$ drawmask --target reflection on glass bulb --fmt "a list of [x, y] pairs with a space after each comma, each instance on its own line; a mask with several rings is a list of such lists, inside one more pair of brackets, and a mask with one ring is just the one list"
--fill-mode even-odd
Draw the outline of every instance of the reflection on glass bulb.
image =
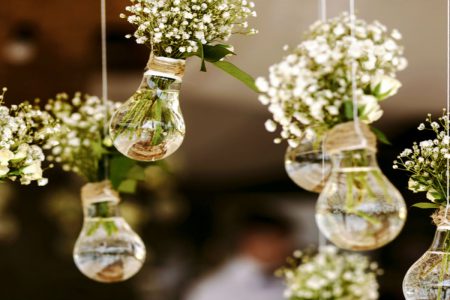
[[145, 245], [139, 236], [133, 231], [125, 220], [119, 215], [118, 208], [119, 199], [117, 193], [112, 190], [109, 182], [104, 182], [100, 183], [91, 183], [83, 187], [82, 194], [84, 213], [84, 222], [82, 230], [79, 236], [74, 249], [74, 260], [79, 270], [86, 276], [96, 281], [107, 283], [120, 282], [128, 279], [137, 273], [141, 268], [145, 260], [146, 254]]
[[450, 300], [450, 226], [438, 226], [432, 246], [408, 271], [403, 282], [403, 292], [406, 300], [420, 300], [424, 299], [441, 300]]
[[151, 56], [142, 83], [134, 95], [115, 112], [110, 123], [110, 134], [118, 151], [132, 159], [142, 161], [155, 161], [163, 159], [174, 153], [182, 144], [185, 134], [185, 125], [179, 103], [179, 94], [186, 61], [182, 60]]
[[[363, 251], [376, 249], [385, 245], [395, 239], [402, 229], [406, 220], [406, 205], [401, 195], [380, 170], [376, 160], [376, 140], [368, 127], [364, 127], [364, 134], [368, 135], [369, 144], [366, 148], [362, 147], [360, 149], [342, 150], [349, 147], [347, 143], [351, 140], [352, 136], [346, 136], [351, 127], [346, 126], [339, 129], [344, 135], [333, 136], [332, 131], [328, 138], [332, 139], [327, 147], [327, 141], [325, 147], [332, 160], [332, 172], [318, 200], [316, 210], [316, 220], [320, 230], [328, 239], [339, 247], [348, 250]], [[335, 142], [344, 144], [337, 147]], [[339, 138], [336, 142], [335, 138]]]
[[308, 191], [319, 193], [321, 192], [329, 176], [331, 169], [331, 164], [329, 158], [323, 155], [321, 144], [317, 145], [310, 141], [304, 141], [297, 148], [288, 147], [285, 156], [285, 168], [288, 175], [295, 184]]

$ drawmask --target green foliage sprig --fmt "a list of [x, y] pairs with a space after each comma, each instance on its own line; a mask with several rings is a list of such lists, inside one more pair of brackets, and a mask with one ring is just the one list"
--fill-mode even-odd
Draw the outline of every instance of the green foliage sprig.
[[414, 206], [421, 208], [433, 208], [445, 207], [447, 202], [447, 163], [450, 158], [449, 147], [450, 139], [448, 135], [449, 123], [448, 113], [444, 109], [443, 116], [436, 121], [433, 120], [431, 114], [428, 114], [425, 123], [421, 123], [418, 128], [419, 131], [430, 131], [435, 135], [433, 139], [424, 140], [420, 142], [414, 142], [411, 148], [407, 148], [403, 150], [394, 162], [393, 168], [409, 173], [409, 177], [408, 188], [415, 193], [425, 192], [427, 198], [430, 202], [417, 203]]

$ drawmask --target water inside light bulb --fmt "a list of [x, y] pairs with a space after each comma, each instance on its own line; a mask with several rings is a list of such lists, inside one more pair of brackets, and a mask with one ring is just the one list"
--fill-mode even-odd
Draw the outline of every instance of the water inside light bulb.
[[171, 89], [163, 90], [157, 90], [141, 87], [139, 91], [117, 110], [111, 120], [110, 127], [110, 134], [113, 140], [115, 146], [119, 152], [132, 159], [142, 161], [154, 161], [163, 159], [174, 153], [181, 145], [183, 141], [185, 133], [185, 125], [179, 105], [179, 91]]
[[312, 143], [302, 144], [296, 148], [288, 147], [285, 156], [285, 168], [288, 175], [292, 181], [300, 187], [308, 191], [319, 193], [321, 192], [329, 176], [331, 169], [331, 164], [327, 156], [324, 157], [321, 149], [314, 149]]
[[377, 166], [374, 154], [367, 155], [366, 151], [350, 151], [340, 157], [332, 156], [333, 162], [333, 168], [329, 179], [317, 202], [316, 213], [316, 221], [322, 233], [332, 242], [340, 248], [357, 251], [373, 250], [383, 246], [395, 239], [402, 229], [406, 219], [406, 205], [401, 195], [394, 186], [390, 183]]
[[185, 134], [185, 125], [179, 103], [179, 96], [185, 65], [185, 60], [160, 57], [151, 56], [140, 87], [132, 97], [115, 112], [111, 119], [110, 126], [110, 135], [117, 150], [131, 159], [142, 161], [155, 161], [164, 159], [174, 153], [182, 144]]
[[[403, 285], [404, 296], [406, 300], [450, 300], [450, 276], [449, 263], [447, 263], [447, 267], [443, 270], [442, 262], [450, 260], [450, 254], [442, 251], [427, 251], [423, 257], [418, 261], [413, 266], [408, 272], [404, 280]], [[442, 276], [444, 276], [444, 280], [438, 279]]]
[[403, 292], [406, 300], [450, 300], [450, 233], [449, 228], [444, 230], [438, 228], [432, 247], [416, 262], [411, 266], [406, 275], [403, 282]]
[[86, 218], [83, 227], [82, 231], [76, 243], [74, 250], [74, 260], [79, 270], [86, 276], [96, 281], [107, 283], [120, 282], [128, 279], [137, 273], [141, 268], [145, 260], [146, 254], [144, 243], [140, 238], [130, 227], [122, 217], [111, 217], [109, 218]]

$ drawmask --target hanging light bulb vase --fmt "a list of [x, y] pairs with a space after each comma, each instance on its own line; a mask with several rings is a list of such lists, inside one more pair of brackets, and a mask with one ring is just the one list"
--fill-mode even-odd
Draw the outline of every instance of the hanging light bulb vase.
[[145, 260], [146, 254], [145, 245], [139, 236], [133, 231], [125, 220], [120, 216], [118, 206], [120, 199], [118, 193], [113, 190], [109, 181], [95, 183], [89, 183], [82, 188], [82, 201], [84, 212], [84, 221], [82, 229], [75, 246], [73, 254], [76, 265], [83, 274], [93, 280], [106, 283], [120, 282], [128, 279], [137, 273], [141, 268]]
[[443, 208], [433, 216], [437, 229], [433, 242], [430, 248], [408, 271], [403, 282], [403, 292], [406, 300], [450, 300], [450, 220], [445, 219], [445, 208]]
[[174, 153], [182, 144], [185, 134], [185, 124], [179, 104], [179, 93], [185, 69], [185, 60], [162, 57], [158, 57], [151, 55], [141, 85], [134, 95], [115, 112], [110, 123], [110, 134], [117, 150], [129, 158], [140, 161], [155, 161], [164, 159]]
[[376, 160], [376, 138], [367, 125], [361, 123], [356, 128], [354, 121], [335, 126], [328, 134], [325, 140], [324, 149], [330, 156], [332, 163], [331, 174], [318, 200], [316, 210], [316, 220], [319, 228], [326, 238], [342, 249], [361, 251], [377, 249], [392, 241], [401, 231], [406, 220], [407, 210], [403, 198], [396, 188], [391, 184], [381, 171]]
[[329, 176], [331, 171], [331, 162], [328, 156], [323, 153], [322, 148], [322, 144], [323, 143], [311, 140], [303, 140], [298, 147], [288, 147], [285, 156], [285, 170], [292, 181], [300, 187], [308, 191], [319, 193], [322, 191]]

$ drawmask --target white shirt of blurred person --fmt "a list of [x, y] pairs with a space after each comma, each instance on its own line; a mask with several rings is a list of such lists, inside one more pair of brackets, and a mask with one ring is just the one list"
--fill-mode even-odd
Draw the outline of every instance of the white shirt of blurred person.
[[293, 248], [293, 241], [288, 227], [284, 227], [280, 224], [263, 222], [252, 224], [243, 230], [238, 241], [237, 252], [234, 256], [217, 270], [199, 282], [193, 288], [187, 296], [186, 300], [283, 300], [283, 295], [284, 287], [281, 279], [275, 277], [274, 271], [285, 263], [287, 257], [291, 252]]

